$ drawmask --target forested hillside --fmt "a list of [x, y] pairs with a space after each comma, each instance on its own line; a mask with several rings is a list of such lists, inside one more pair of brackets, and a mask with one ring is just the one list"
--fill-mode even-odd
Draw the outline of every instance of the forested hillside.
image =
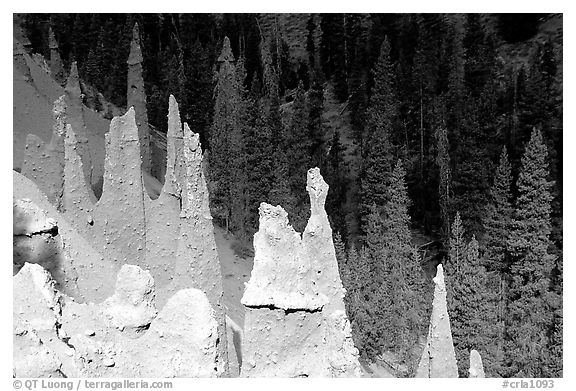
[[[397, 376], [414, 376], [430, 318], [431, 278], [438, 263], [443, 263], [448, 287], [448, 306], [460, 376], [465, 376], [470, 349], [480, 350], [487, 376], [562, 377], [562, 242], [563, 106], [562, 15], [548, 14], [123, 14], [21, 14], [14, 17], [30, 41], [30, 50], [51, 58], [50, 29], [53, 33], [66, 71], [76, 60], [81, 79], [115, 106], [126, 108], [127, 63], [134, 26], [138, 24], [148, 122], [161, 133], [167, 132], [168, 95], [176, 96], [182, 118], [199, 137], [207, 155], [211, 213], [215, 223], [235, 236], [237, 253], [251, 256], [253, 234], [258, 231], [258, 207], [262, 201], [284, 207], [295, 230], [302, 233], [311, 212], [305, 179], [308, 168], [319, 167], [330, 188], [326, 205], [331, 224], [354, 342], [365, 361], [383, 360]], [[86, 90], [84, 103], [101, 112], [107, 109]], [[159, 181], [165, 179], [151, 167]]]

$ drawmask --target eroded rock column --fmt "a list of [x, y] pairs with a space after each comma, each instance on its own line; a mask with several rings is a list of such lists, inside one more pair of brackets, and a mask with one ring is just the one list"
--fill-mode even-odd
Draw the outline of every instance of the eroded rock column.
[[260, 207], [260, 227], [254, 238], [255, 257], [253, 271], [241, 302], [246, 306], [245, 326], [243, 344], [241, 377], [277, 376], [284, 377], [348, 377], [361, 375], [357, 349], [353, 346], [350, 325], [344, 310], [340, 309], [343, 292], [337, 269], [333, 246], [328, 246], [327, 241], [331, 241], [331, 231], [326, 219], [323, 202], [328, 188], [317, 170], [311, 170], [312, 177], [308, 182], [313, 199], [312, 214], [303, 238], [289, 225], [287, 213], [279, 206], [275, 207], [264, 203]]
[[442, 264], [437, 265], [437, 273], [433, 280], [435, 284], [435, 288], [433, 301], [433, 305], [426, 346], [422, 354], [421, 360], [416, 373], [416, 377], [439, 378], [458, 378], [458, 370], [452, 338], [446, 300], [446, 289]]
[[102, 195], [94, 210], [94, 228], [99, 238], [101, 251], [117, 264], [117, 271], [123, 263], [131, 263], [140, 265], [145, 261], [146, 245], [146, 226], [144, 204], [144, 200], [147, 195], [143, 186], [138, 131], [135, 120], [135, 110], [131, 107], [124, 116], [112, 118], [110, 130], [106, 135], [106, 148], [105, 169]]
[[136, 121], [138, 128], [138, 133], [140, 144], [140, 150], [142, 158], [142, 168], [144, 172], [150, 173], [152, 161], [151, 157], [150, 140], [150, 133], [147, 114], [146, 103], [146, 95], [144, 85], [142, 63], [143, 59], [140, 44], [140, 40], [138, 24], [136, 23], [133, 29], [133, 35], [131, 43], [129, 56], [127, 61], [128, 69], [127, 108], [133, 107], [136, 114]]
[[470, 360], [469, 377], [472, 378], [485, 378], [485, 375], [482, 360], [480, 355], [478, 351], [474, 350], [471, 350], [470, 355]]
[[76, 61], [74, 61], [71, 66], [70, 73], [67, 80], [65, 88], [67, 108], [67, 121], [72, 127], [75, 133], [76, 139], [76, 150], [82, 161], [84, 176], [88, 184], [92, 185], [92, 183], [97, 181], [93, 174], [94, 169], [92, 162], [92, 155], [90, 149], [88, 131], [85, 124], [82, 94]]

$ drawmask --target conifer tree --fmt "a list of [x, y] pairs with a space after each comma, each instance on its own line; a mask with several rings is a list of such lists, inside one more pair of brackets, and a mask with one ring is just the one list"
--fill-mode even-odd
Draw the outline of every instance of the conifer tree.
[[211, 204], [213, 215], [224, 223], [227, 229], [241, 230], [243, 225], [240, 212], [244, 206], [242, 201], [244, 197], [244, 187], [247, 182], [244, 176], [246, 171], [244, 159], [245, 155], [243, 135], [242, 114], [246, 107], [242, 100], [243, 96], [242, 89], [238, 82], [235, 65], [235, 59], [231, 49], [229, 39], [225, 36], [222, 52], [218, 60], [220, 64], [217, 77], [214, 117], [210, 135], [210, 178], [212, 183]]
[[449, 256], [448, 265], [446, 266], [447, 274], [451, 275], [459, 272], [460, 264], [464, 258], [466, 246], [464, 238], [464, 230], [462, 225], [462, 221], [459, 212], [457, 212], [453, 223], [451, 227], [451, 234], [449, 242]]
[[395, 119], [397, 115], [397, 104], [393, 89], [393, 69], [389, 59], [390, 53], [390, 46], [386, 38], [382, 45], [380, 55], [374, 71], [374, 83], [373, 92], [367, 110], [367, 127], [364, 145], [365, 155], [361, 184], [362, 199], [360, 205], [360, 214], [364, 231], [366, 223], [366, 217], [369, 212], [369, 207], [374, 203], [378, 208], [382, 209], [389, 199], [387, 189], [390, 183], [390, 175], [392, 171], [393, 159], [393, 152], [390, 140], [390, 134], [393, 130]]
[[[499, 350], [500, 324], [497, 319], [498, 293], [491, 288], [490, 278], [494, 278], [495, 274], [488, 274], [480, 261], [478, 243], [474, 236], [465, 248], [465, 253], [460, 255], [459, 269], [450, 277], [451, 293], [449, 300], [449, 313], [456, 356], [458, 363], [460, 377], [466, 377], [468, 371], [467, 364], [470, 350], [475, 349], [479, 351], [485, 359], [485, 369], [489, 377], [499, 376], [501, 355]], [[454, 249], [455, 253], [460, 250]]]
[[448, 134], [447, 130], [443, 125], [437, 128], [435, 133], [437, 149], [436, 163], [439, 168], [439, 195], [440, 209], [443, 227], [442, 233], [445, 238], [449, 237], [450, 225], [449, 219], [450, 213], [451, 175]]
[[418, 343], [419, 337], [425, 323], [422, 303], [419, 299], [423, 294], [421, 282], [421, 271], [414, 255], [414, 250], [411, 243], [410, 218], [408, 211], [410, 201], [408, 197], [405, 181], [406, 174], [400, 159], [392, 172], [389, 196], [389, 200], [384, 209], [384, 217], [383, 232], [381, 241], [383, 248], [382, 255], [387, 261], [387, 270], [380, 273], [386, 277], [379, 293], [388, 297], [383, 301], [391, 306], [384, 309], [384, 316], [382, 323], [384, 346], [397, 354], [410, 368], [410, 374], [415, 369], [419, 357], [410, 355], [411, 349]]
[[556, 258], [549, 253], [551, 225], [550, 217], [552, 196], [550, 192], [552, 183], [548, 181], [548, 155], [540, 130], [534, 129], [522, 159], [522, 168], [517, 182], [518, 196], [516, 201], [513, 227], [507, 244], [512, 257], [511, 272], [511, 280], [507, 321], [507, 331], [509, 342], [507, 349], [508, 376], [547, 377], [556, 375], [547, 371], [546, 361], [552, 354], [551, 350], [558, 344], [552, 331], [554, 327], [554, 311], [561, 306], [559, 298], [551, 290], [551, 277], [556, 264]]

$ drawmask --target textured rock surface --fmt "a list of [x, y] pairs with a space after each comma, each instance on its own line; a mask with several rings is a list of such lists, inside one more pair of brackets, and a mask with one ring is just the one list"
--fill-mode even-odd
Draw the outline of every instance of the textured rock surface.
[[186, 288], [197, 288], [204, 292], [215, 311], [218, 324], [218, 334], [220, 343], [218, 345], [218, 368], [221, 373], [226, 373], [228, 369], [227, 342], [224, 310], [222, 306], [223, 294], [222, 279], [211, 214], [209, 208], [208, 192], [202, 168], [202, 153], [199, 141], [199, 135], [192, 133], [187, 124], [184, 122], [184, 163], [185, 167], [184, 180], [182, 184], [182, 206], [180, 214], [180, 229], [174, 269], [173, 284], [169, 287], [169, 291], [174, 291]]
[[245, 326], [243, 340], [241, 376], [246, 377], [349, 377], [362, 375], [358, 357], [358, 351], [353, 344], [350, 325], [344, 310], [343, 298], [344, 292], [339, 276], [330, 228], [324, 207], [328, 186], [323, 180], [318, 169], [311, 169], [308, 174], [308, 187], [312, 208], [311, 218], [302, 237], [289, 225], [287, 214], [280, 206], [275, 207], [264, 203], [260, 206], [260, 227], [254, 238], [255, 257], [253, 271], [241, 302], [246, 306]]
[[157, 313], [154, 303], [154, 283], [149, 273], [134, 265], [124, 265], [118, 274], [115, 294], [100, 304], [81, 304], [58, 292], [48, 273], [40, 266], [27, 263], [14, 278], [14, 374], [19, 377], [213, 377], [219, 374], [217, 370], [217, 325], [212, 308], [205, 294], [196, 289], [181, 290], [168, 300], [161, 312]]
[[[71, 223], [51, 205], [45, 196], [34, 183], [17, 172], [13, 172], [13, 183], [14, 227], [26, 225], [26, 221], [42, 216], [46, 218], [45, 224], [57, 223], [57, 231], [53, 229], [48, 232], [29, 236], [14, 233], [14, 243], [13, 260], [16, 273], [26, 262], [39, 263], [49, 271], [55, 281], [58, 289], [80, 301], [92, 300], [97, 301], [103, 300], [112, 293], [115, 273], [111, 263], [100, 255], [77, 231]], [[25, 209], [22, 205], [29, 205]], [[33, 211], [32, 217], [29, 211]]]
[[39, 265], [26, 263], [13, 280], [13, 354], [14, 376], [19, 377], [52, 377], [77, 376], [71, 356], [71, 349], [60, 338], [58, 334], [59, 316], [61, 312], [61, 296], [55, 288], [55, 284], [48, 273]]
[[30, 133], [26, 140], [26, 146], [24, 162], [21, 171], [24, 176], [34, 181], [45, 194], [53, 205], [59, 209], [62, 195], [64, 163], [64, 140], [66, 121], [66, 105], [63, 95], [54, 102], [53, 113], [54, 124], [52, 130], [52, 137], [49, 143], [45, 144], [40, 138]]
[[136, 125], [134, 109], [130, 108], [124, 116], [114, 118], [111, 123], [109, 132], [106, 136], [106, 152], [104, 182], [102, 195], [94, 210], [94, 228], [100, 241], [100, 250], [117, 264], [117, 271], [123, 263], [131, 263], [140, 265], [145, 261], [146, 245], [146, 230], [144, 204], [144, 197], [148, 197], [144, 190], [142, 177], [138, 130]]
[[485, 378], [485, 375], [481, 357], [478, 351], [474, 350], [471, 350], [470, 355], [470, 360], [469, 377], [472, 378]]
[[140, 148], [142, 159], [142, 168], [144, 172], [150, 173], [151, 165], [150, 134], [146, 106], [146, 96], [144, 86], [142, 63], [143, 60], [140, 45], [140, 40], [138, 24], [134, 24], [133, 35], [131, 43], [129, 56], [127, 61], [128, 69], [127, 108], [133, 107], [136, 113], [136, 121], [138, 128], [138, 134], [140, 142]]
[[84, 118], [84, 107], [82, 101], [82, 95], [76, 61], [71, 64], [70, 73], [67, 80], [65, 88], [67, 108], [66, 116], [67, 123], [71, 125], [76, 136], [76, 150], [82, 161], [84, 176], [87, 182], [92, 185], [98, 181], [103, 172], [94, 172], [92, 160], [91, 146], [89, 142], [89, 137]]
[[442, 264], [437, 265], [437, 273], [434, 279], [435, 287], [432, 312], [426, 346], [423, 351], [420, 363], [417, 370], [416, 377], [437, 378], [445, 378], [458, 377], [458, 370], [452, 338], [446, 300], [446, 288], [445, 284]]
[[287, 214], [281, 206], [273, 206], [262, 202], [259, 209], [260, 219], [259, 230], [254, 236], [254, 244], [255, 254], [252, 274], [241, 301], [246, 307], [273, 307], [286, 310], [307, 310], [311, 311], [320, 310], [328, 301], [327, 297], [321, 294], [315, 280], [317, 271], [312, 268], [311, 261], [304, 252], [299, 234], [292, 227], [289, 223]]
[[64, 186], [62, 198], [62, 204], [64, 215], [78, 230], [84, 237], [91, 237], [90, 227], [93, 225], [93, 209], [97, 201], [91, 188], [87, 186], [84, 174], [83, 163], [78, 151], [78, 144], [76, 135], [71, 125], [68, 124], [66, 128], [65, 149], [64, 182]]
[[160, 307], [167, 301], [168, 293], [164, 294], [165, 288], [172, 282], [180, 229], [180, 212], [182, 179], [181, 175], [183, 162], [183, 130], [177, 102], [174, 97], [170, 95], [169, 104], [167, 142], [166, 179], [159, 197], [146, 204], [146, 243], [147, 253], [146, 266], [152, 273], [159, 291], [158, 303]]
[[327, 183], [323, 179], [318, 168], [311, 168], [307, 174], [307, 185], [306, 189], [309, 194], [311, 209], [311, 215], [302, 236], [302, 243], [304, 248], [304, 252], [311, 261], [314, 268], [317, 272], [316, 282], [321, 292], [328, 297], [328, 303], [323, 310], [330, 313], [333, 311], [345, 311], [344, 300], [345, 291], [341, 282], [332, 237], [332, 231], [325, 208], [325, 203], [329, 188]]

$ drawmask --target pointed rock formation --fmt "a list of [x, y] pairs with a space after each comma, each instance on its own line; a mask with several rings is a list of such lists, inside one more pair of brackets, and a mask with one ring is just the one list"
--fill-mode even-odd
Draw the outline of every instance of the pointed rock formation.
[[146, 97], [144, 85], [142, 65], [143, 60], [140, 45], [140, 39], [138, 25], [136, 22], [133, 29], [133, 35], [131, 43], [129, 56], [127, 61], [128, 69], [127, 108], [133, 107], [136, 113], [136, 121], [138, 128], [138, 135], [140, 143], [140, 151], [142, 159], [142, 170], [147, 173], [150, 173], [152, 163], [150, 141], [150, 133], [147, 114], [146, 103]]
[[420, 363], [417, 370], [416, 377], [435, 378], [458, 378], [458, 371], [447, 308], [446, 297], [446, 289], [442, 264], [437, 265], [437, 273], [433, 280], [435, 284], [435, 287], [432, 312], [426, 346], [423, 351]]
[[478, 351], [474, 350], [471, 350], [470, 355], [470, 359], [469, 378], [485, 378], [485, 375], [481, 357]]
[[50, 272], [60, 291], [82, 302], [88, 300], [101, 301], [110, 295], [114, 288], [113, 283], [115, 272], [110, 261], [100, 255], [62, 214], [58, 212], [34, 183], [17, 172], [13, 172], [13, 220], [14, 224], [13, 251], [13, 260], [15, 272], [19, 271], [25, 262], [40, 264]]
[[63, 95], [54, 102], [53, 111], [53, 117], [54, 123], [52, 129], [52, 137], [49, 144], [45, 144], [41, 139], [34, 135], [28, 135], [26, 142], [25, 156], [21, 172], [25, 176], [35, 182], [38, 186], [46, 195], [51, 203], [58, 209], [61, 207], [61, 200], [63, 188], [64, 154], [64, 141], [66, 122], [66, 103]]
[[227, 344], [225, 318], [224, 310], [222, 305], [223, 295], [222, 279], [212, 220], [210, 212], [207, 187], [202, 168], [202, 152], [199, 141], [199, 135], [192, 132], [186, 123], [184, 123], [184, 143], [183, 148], [184, 178], [181, 184], [182, 192], [182, 205], [180, 215], [180, 229], [176, 255], [176, 262], [174, 267], [173, 284], [169, 287], [172, 292], [187, 288], [197, 288], [204, 292], [213, 308], [218, 322], [218, 332], [219, 340], [218, 351], [219, 373], [224, 374], [228, 372]]
[[103, 193], [94, 210], [94, 227], [101, 242], [101, 248], [116, 264], [116, 271], [123, 264], [128, 262], [139, 265], [144, 262], [146, 250], [146, 228], [144, 202], [145, 193], [142, 177], [138, 130], [136, 125], [134, 108], [130, 108], [124, 116], [112, 118], [110, 130], [106, 135], [106, 155], [104, 172]]
[[88, 132], [85, 123], [81, 89], [76, 62], [73, 62], [70, 71], [65, 88], [67, 108], [67, 122], [72, 125], [76, 138], [76, 146], [77, 152], [82, 161], [84, 176], [88, 184], [92, 185], [97, 180], [97, 176], [93, 174], [92, 156], [91, 151]]
[[50, 61], [50, 72], [56, 81], [61, 85], [65, 82], [65, 77], [64, 70], [62, 62], [59, 51], [58, 43], [56, 39], [53, 31], [51, 27], [49, 27], [49, 37]]
[[302, 242], [305, 248], [305, 252], [312, 261], [316, 270], [319, 272], [316, 280], [321, 292], [328, 297], [329, 302], [324, 310], [329, 312], [338, 310], [345, 311], [344, 300], [345, 291], [342, 284], [338, 268], [332, 236], [332, 231], [325, 208], [325, 203], [329, 187], [322, 177], [318, 168], [311, 168], [307, 174], [307, 185], [306, 189], [309, 194], [311, 209], [311, 214], [306, 227], [302, 236]]
[[66, 127], [65, 149], [64, 182], [64, 187], [62, 199], [62, 204], [65, 217], [76, 226], [79, 232], [86, 237], [91, 237], [89, 226], [93, 226], [93, 215], [94, 206], [97, 201], [90, 187], [88, 187], [84, 176], [83, 163], [78, 152], [79, 147], [75, 133], [71, 125], [69, 123]]
[[178, 107], [179, 106], [172, 94], [169, 99], [168, 127], [167, 136], [167, 155], [165, 180], [159, 198], [147, 204], [146, 213], [146, 243], [147, 253], [146, 268], [151, 271], [159, 291], [158, 304], [161, 308], [170, 295], [165, 288], [171, 283], [174, 270], [180, 227], [181, 191], [183, 180], [182, 172], [184, 163], [183, 148], [183, 130]]
[[274, 207], [263, 202], [260, 207], [260, 227], [254, 238], [255, 257], [253, 271], [241, 302], [246, 306], [241, 377], [277, 376], [284, 377], [349, 377], [362, 375], [358, 357], [358, 351], [353, 344], [350, 325], [344, 310], [343, 299], [344, 292], [339, 276], [330, 228], [324, 207], [328, 186], [321, 177], [318, 169], [311, 169], [308, 174], [308, 189], [311, 198], [312, 214], [302, 238], [289, 224], [287, 214], [280, 206]]

